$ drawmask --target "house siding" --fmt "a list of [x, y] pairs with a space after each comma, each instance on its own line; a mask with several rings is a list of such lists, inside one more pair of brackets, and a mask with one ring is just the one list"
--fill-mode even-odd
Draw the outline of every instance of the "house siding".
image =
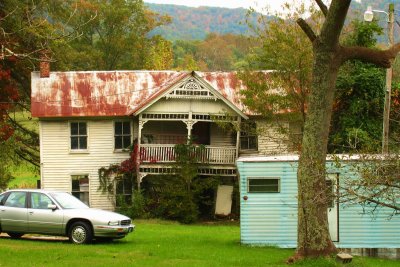
[[[260, 119], [256, 120], [257, 126], [257, 131], [259, 132], [258, 141], [258, 154], [263, 155], [268, 155], [285, 154], [289, 153], [291, 149], [290, 150], [289, 140], [288, 136], [284, 134], [279, 131], [279, 126], [270, 123]], [[288, 127], [288, 124], [284, 123], [281, 127]]]
[[[293, 248], [297, 247], [297, 197], [297, 161], [269, 161], [259, 162], [243, 161], [239, 158], [237, 165], [240, 175], [241, 227], [241, 242], [245, 244], [274, 245], [281, 247]], [[400, 216], [393, 216], [389, 221], [390, 210], [383, 208], [373, 217], [362, 213], [362, 208], [358, 205], [345, 206], [339, 205], [339, 242], [334, 242], [338, 248], [400, 248]], [[247, 181], [248, 177], [280, 177], [281, 193], [247, 193]], [[341, 175], [348, 175], [345, 168], [338, 170], [331, 166], [332, 164], [328, 162], [327, 167], [328, 172], [339, 172], [339, 183]], [[247, 200], [242, 199], [247, 196]]]
[[69, 127], [69, 121], [40, 121], [41, 137], [41, 167], [43, 180], [41, 184], [43, 189], [64, 191], [71, 192], [71, 175], [83, 174], [84, 175], [89, 175], [90, 195], [89, 203], [91, 207], [113, 210], [113, 202], [99, 191], [99, 182], [98, 169], [102, 167], [107, 167], [111, 164], [118, 163], [128, 158], [128, 152], [114, 152], [114, 120], [99, 120], [81, 119], [78, 121], [83, 121], [87, 122], [88, 136], [88, 148], [87, 153], [82, 153], [70, 152], [69, 145], [70, 132]]

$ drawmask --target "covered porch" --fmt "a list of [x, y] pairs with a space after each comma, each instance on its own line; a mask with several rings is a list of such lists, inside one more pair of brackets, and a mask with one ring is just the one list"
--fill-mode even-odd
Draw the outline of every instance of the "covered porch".
[[195, 145], [202, 145], [203, 149], [196, 155], [199, 159], [199, 163], [203, 164], [218, 165], [234, 165], [239, 152], [239, 145], [240, 131], [231, 127], [229, 131], [219, 125], [221, 122], [230, 124], [235, 123], [240, 123], [240, 117], [236, 116], [213, 116], [202, 114], [190, 114], [141, 114], [139, 117], [139, 129], [138, 136], [139, 156], [140, 164], [166, 164], [175, 162], [176, 156], [175, 145], [187, 143], [189, 139]]

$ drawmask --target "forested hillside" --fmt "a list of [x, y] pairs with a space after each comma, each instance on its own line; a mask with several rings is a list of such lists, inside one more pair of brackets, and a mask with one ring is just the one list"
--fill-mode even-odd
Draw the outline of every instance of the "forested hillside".
[[[234, 9], [213, 7], [198, 7], [198, 8], [176, 5], [152, 4], [146, 3], [149, 9], [162, 15], [167, 14], [173, 19], [169, 25], [163, 25], [154, 29], [151, 33], [153, 36], [159, 34], [163, 37], [171, 41], [180, 40], [204, 40], [209, 33], [228, 34], [240, 34], [249, 35], [249, 28], [245, 21], [248, 10], [241, 8]], [[249, 19], [253, 22], [256, 22], [257, 15], [253, 14]]]

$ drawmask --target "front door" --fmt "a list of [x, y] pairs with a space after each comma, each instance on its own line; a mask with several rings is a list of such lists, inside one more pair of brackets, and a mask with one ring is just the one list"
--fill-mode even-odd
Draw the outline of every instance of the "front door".
[[335, 173], [333, 174], [329, 174], [328, 173], [326, 182], [327, 186], [328, 208], [328, 214], [329, 230], [332, 242], [338, 242], [339, 240], [339, 224], [338, 220], [339, 216], [338, 199], [337, 191], [338, 185], [339, 174]]
[[27, 205], [26, 192], [15, 191], [10, 193], [4, 203], [4, 205], [0, 206], [0, 210], [1, 226], [3, 232], [8, 232], [23, 233], [27, 232]]

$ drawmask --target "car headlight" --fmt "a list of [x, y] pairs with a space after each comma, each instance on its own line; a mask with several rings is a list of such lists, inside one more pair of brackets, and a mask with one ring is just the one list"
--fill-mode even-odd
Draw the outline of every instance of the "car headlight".
[[118, 226], [119, 225], [119, 221], [109, 221], [108, 224], [110, 226]]

